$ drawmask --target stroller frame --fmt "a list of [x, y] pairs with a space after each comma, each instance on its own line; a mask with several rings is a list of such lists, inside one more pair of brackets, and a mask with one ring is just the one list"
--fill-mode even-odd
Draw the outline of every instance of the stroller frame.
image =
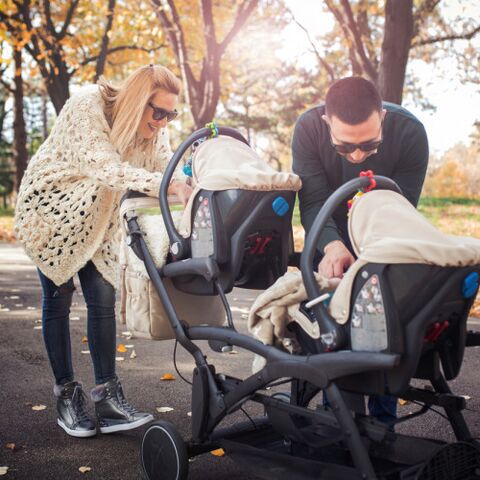
[[[129, 244], [144, 263], [148, 274], [164, 306], [178, 342], [194, 357], [192, 393], [192, 438], [185, 443], [172, 424], [162, 421], [154, 422], [146, 431], [142, 441], [141, 453], [142, 467], [147, 478], [178, 479], [188, 478], [188, 458], [222, 447], [234, 458], [255, 460], [255, 473], [263, 478], [336, 479], [397, 479], [401, 480], [454, 478], [440, 475], [447, 463], [462, 463], [469, 477], [459, 476], [455, 478], [480, 478], [480, 451], [460, 411], [466, 407], [465, 397], [453, 395], [444, 376], [438, 369], [430, 375], [433, 390], [408, 387], [402, 394], [402, 398], [424, 403], [420, 411], [398, 419], [396, 423], [404, 422], [424, 413], [433, 405], [444, 408], [458, 442], [451, 444], [436, 440], [400, 435], [389, 431], [388, 426], [364, 414], [363, 395], [344, 390], [338, 385], [345, 378], [354, 378], [359, 374], [388, 371], [400, 365], [403, 356], [396, 353], [377, 353], [335, 349], [345, 344], [345, 328], [337, 324], [321, 303], [313, 307], [322, 334], [323, 353], [311, 355], [291, 355], [236, 331], [225, 294], [218, 280], [219, 268], [213, 258], [188, 258], [188, 243], [176, 230], [168, 207], [167, 192], [170, 180], [178, 163], [191, 144], [200, 138], [210, 136], [212, 130], [205, 128], [196, 132], [183, 142], [172, 158], [164, 174], [159, 197], [162, 214], [170, 240], [172, 253], [175, 261], [158, 270], [147, 247], [135, 216], [127, 217]], [[184, 275], [198, 275], [214, 285], [227, 311], [228, 327], [188, 326], [180, 320], [162, 282], [162, 277], [174, 278]], [[315, 221], [301, 257], [302, 274], [309, 299], [317, 298], [320, 294], [311, 269], [316, 244], [324, 225], [335, 208], [359, 189], [369, 186], [369, 178], [359, 178], [346, 183], [328, 199]], [[236, 346], [265, 357], [267, 363], [260, 371], [243, 380], [217, 373], [197, 344], [197, 340], [208, 340], [215, 351]], [[217, 428], [220, 422], [249, 400], [264, 405], [266, 416], [225, 428]], [[258, 392], [283, 379], [291, 383], [290, 395], [280, 394], [268, 395]], [[309, 403], [321, 389], [326, 393], [329, 405], [309, 409]], [[388, 178], [376, 176], [377, 187], [399, 191], [398, 186]], [[217, 132], [247, 142], [235, 129], [220, 127]], [[478, 334], [471, 333], [467, 339], [467, 345], [480, 345]], [[448, 291], [449, 281], [443, 288]], [[428, 307], [423, 316], [428, 317]]]

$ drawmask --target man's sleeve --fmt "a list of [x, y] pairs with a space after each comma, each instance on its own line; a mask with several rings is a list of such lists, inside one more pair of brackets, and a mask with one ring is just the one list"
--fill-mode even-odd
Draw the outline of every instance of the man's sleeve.
[[[327, 176], [316, 146], [318, 139], [315, 139], [314, 130], [308, 117], [302, 116], [298, 121], [295, 127], [292, 144], [293, 170], [302, 179], [302, 187], [299, 193], [299, 201], [301, 221], [307, 235], [310, 231], [314, 221], [318, 213], [332, 192], [328, 184]], [[335, 240], [342, 240], [340, 234], [334, 221], [330, 218], [325, 227], [318, 243], [317, 248], [322, 255], [327, 244]]]
[[401, 188], [404, 196], [416, 207], [418, 203], [427, 171], [429, 152], [428, 139], [423, 125], [419, 123], [415, 123], [415, 129], [408, 135], [408, 139], [405, 143], [405, 151], [402, 153], [399, 164], [393, 175], [393, 179]]

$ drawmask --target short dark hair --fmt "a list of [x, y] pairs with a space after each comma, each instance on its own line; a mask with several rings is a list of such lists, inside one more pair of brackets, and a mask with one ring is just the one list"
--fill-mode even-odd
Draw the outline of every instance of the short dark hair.
[[325, 110], [328, 117], [336, 116], [339, 120], [350, 125], [356, 125], [367, 120], [374, 111], [382, 112], [382, 99], [375, 85], [371, 82], [359, 76], [342, 78], [331, 85], [327, 93], [325, 101]]

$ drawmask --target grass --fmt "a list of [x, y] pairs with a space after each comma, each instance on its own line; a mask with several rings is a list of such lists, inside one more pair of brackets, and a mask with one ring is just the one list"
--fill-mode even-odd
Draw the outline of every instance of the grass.
[[[480, 199], [452, 198], [439, 198], [425, 197], [420, 199], [418, 210], [433, 224], [443, 232], [456, 235], [469, 236], [480, 238]], [[292, 221], [293, 226], [297, 227], [301, 227], [299, 207], [297, 198], [294, 209]]]

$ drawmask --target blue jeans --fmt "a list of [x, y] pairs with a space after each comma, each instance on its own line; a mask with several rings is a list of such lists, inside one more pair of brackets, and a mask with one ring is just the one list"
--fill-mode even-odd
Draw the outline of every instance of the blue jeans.
[[368, 400], [368, 407], [370, 415], [371, 415], [380, 421], [391, 425], [390, 430], [391, 431], [395, 430], [392, 423], [396, 420], [397, 416], [397, 398], [393, 396], [389, 395], [371, 395]]
[[[93, 263], [89, 261], [78, 273], [82, 290], [87, 307], [87, 331], [88, 343], [93, 363], [96, 384], [104, 383], [115, 377], [116, 328], [115, 315], [115, 290], [100, 274]], [[42, 273], [38, 271], [43, 291], [42, 302], [42, 314], [43, 336], [48, 356], [54, 375], [57, 384], [64, 384], [74, 379], [72, 364], [69, 324], [69, 317], [74, 287], [73, 278], [60, 286], [56, 285]]]

